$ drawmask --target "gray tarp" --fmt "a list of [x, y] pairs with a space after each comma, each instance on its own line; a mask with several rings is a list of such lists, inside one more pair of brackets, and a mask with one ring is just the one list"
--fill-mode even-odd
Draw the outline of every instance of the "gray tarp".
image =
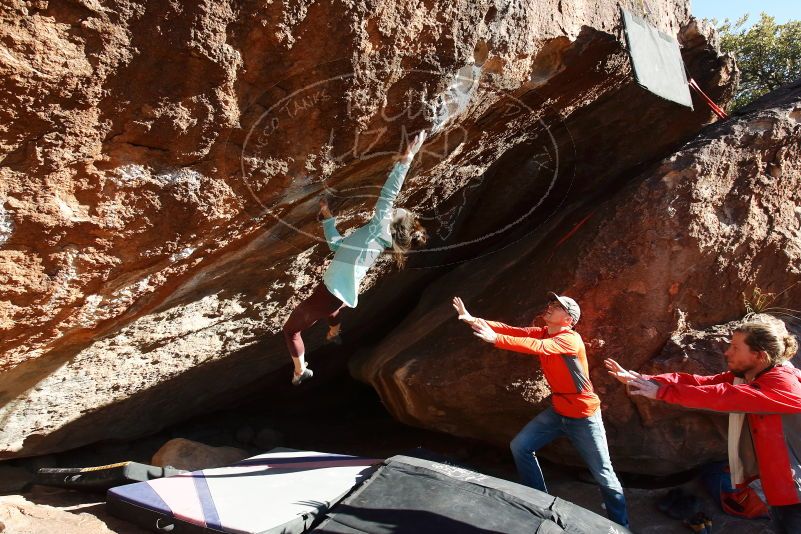
[[660, 97], [688, 107], [692, 109], [692, 101], [682, 58], [677, 39], [658, 30], [640, 17], [622, 9], [626, 37], [636, 81], [642, 86]]

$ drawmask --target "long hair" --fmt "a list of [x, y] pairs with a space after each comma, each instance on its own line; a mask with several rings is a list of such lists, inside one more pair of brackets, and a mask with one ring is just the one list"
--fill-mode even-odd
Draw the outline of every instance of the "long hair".
[[405, 214], [390, 225], [390, 233], [392, 237], [392, 255], [397, 267], [401, 269], [405, 267], [407, 253], [410, 249], [424, 246], [428, 240], [428, 235], [425, 229], [419, 221], [418, 215], [408, 210], [404, 210]]
[[777, 365], [792, 358], [798, 350], [798, 343], [795, 337], [789, 333], [783, 321], [770, 315], [762, 313], [749, 315], [734, 331], [745, 334], [745, 342], [751, 350], [758, 352], [765, 351], [770, 364]]

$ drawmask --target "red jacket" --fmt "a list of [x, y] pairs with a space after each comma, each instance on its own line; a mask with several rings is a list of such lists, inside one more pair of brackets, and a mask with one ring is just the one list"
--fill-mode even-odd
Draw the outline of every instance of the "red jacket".
[[726, 412], [746, 413], [764, 492], [769, 505], [778, 506], [801, 503], [801, 371], [789, 366], [777, 366], [765, 370], [751, 382], [734, 385], [734, 375], [730, 372], [709, 376], [703, 376], [680, 373], [665, 374], [647, 377], [661, 383], [657, 398], [666, 402], [692, 408]]
[[589, 376], [585, 347], [580, 335], [572, 330], [562, 331], [552, 336], [545, 327], [514, 327], [498, 322], [486, 321], [492, 330], [498, 334], [495, 346], [502, 349], [537, 355], [540, 361], [543, 373], [553, 393], [552, 402], [554, 411], [563, 416], [577, 418], [589, 417], [599, 408], [600, 400], [594, 392]]

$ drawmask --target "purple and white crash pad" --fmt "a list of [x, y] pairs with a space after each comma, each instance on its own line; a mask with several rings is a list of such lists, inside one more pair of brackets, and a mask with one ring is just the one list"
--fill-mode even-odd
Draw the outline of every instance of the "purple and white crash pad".
[[227, 467], [207, 469], [170, 477], [113, 488], [107, 492], [107, 505], [112, 514], [151, 530], [176, 533], [204, 533], [215, 532], [245, 534], [301, 533], [307, 530], [317, 518], [349, 493], [351, 489], [370, 476], [383, 460], [345, 455], [278, 448]]

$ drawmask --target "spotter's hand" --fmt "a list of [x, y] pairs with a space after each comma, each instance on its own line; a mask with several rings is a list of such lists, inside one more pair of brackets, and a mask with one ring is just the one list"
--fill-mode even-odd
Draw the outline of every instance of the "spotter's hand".
[[629, 384], [634, 378], [642, 378], [642, 375], [633, 371], [624, 369], [620, 364], [613, 359], [608, 358], [604, 360], [604, 364], [610, 374], [619, 381], [625, 384]]
[[454, 297], [452, 303], [452, 304], [458, 315], [458, 319], [468, 324], [472, 325], [476, 320], [467, 310], [461, 298], [457, 297]]
[[484, 319], [476, 319], [471, 325], [474, 331], [474, 335], [475, 335], [484, 341], [493, 344], [497, 341], [497, 335], [489, 326]]

